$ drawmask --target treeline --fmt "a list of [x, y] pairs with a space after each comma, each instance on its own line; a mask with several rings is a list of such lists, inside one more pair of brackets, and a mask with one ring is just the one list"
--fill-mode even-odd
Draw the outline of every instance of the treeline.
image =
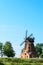
[[[0, 42], [0, 55], [1, 57], [5, 56], [10, 57], [14, 57], [16, 52], [15, 51], [13, 48], [12, 43], [8, 41], [6, 41], [4, 45], [2, 44], [4, 43]], [[43, 58], [43, 43], [38, 43], [34, 46], [38, 56], [39, 57]], [[21, 53], [23, 50], [22, 48]]]
[[5, 56], [10, 57], [14, 57], [15, 55], [15, 51], [13, 49], [12, 44], [8, 41], [6, 41], [4, 45], [2, 44], [4, 43], [0, 42], [0, 55], [1, 57]]

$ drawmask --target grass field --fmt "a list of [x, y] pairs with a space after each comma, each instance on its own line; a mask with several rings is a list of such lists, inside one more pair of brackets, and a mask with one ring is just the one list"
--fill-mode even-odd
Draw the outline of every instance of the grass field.
[[25, 59], [17, 58], [0, 58], [0, 65], [43, 65], [43, 58], [38, 58], [40, 59], [36, 58]]

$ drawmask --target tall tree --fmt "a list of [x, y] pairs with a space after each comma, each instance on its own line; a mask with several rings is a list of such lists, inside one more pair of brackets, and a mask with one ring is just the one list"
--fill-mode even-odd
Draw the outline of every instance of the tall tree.
[[14, 57], [15, 55], [15, 51], [14, 51], [12, 46], [10, 42], [8, 41], [7, 40], [4, 46], [4, 54], [9, 57]]
[[42, 53], [43, 45], [43, 43], [37, 43], [35, 47], [36, 51], [39, 57]]
[[0, 50], [1, 58], [3, 55], [3, 44], [4, 43], [0, 42]]

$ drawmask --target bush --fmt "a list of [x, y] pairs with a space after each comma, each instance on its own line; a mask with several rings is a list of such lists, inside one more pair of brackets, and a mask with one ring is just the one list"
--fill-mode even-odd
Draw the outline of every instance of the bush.
[[4, 64], [0, 62], [0, 65], [4, 65]]
[[43, 58], [43, 53], [39, 56], [42, 58]]

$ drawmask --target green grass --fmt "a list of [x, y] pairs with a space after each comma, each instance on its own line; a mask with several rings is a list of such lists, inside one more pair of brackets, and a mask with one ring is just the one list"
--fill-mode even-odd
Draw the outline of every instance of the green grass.
[[43, 65], [43, 58], [38, 59], [40, 58], [33, 58], [27, 59], [15, 58], [0, 58], [0, 65]]

